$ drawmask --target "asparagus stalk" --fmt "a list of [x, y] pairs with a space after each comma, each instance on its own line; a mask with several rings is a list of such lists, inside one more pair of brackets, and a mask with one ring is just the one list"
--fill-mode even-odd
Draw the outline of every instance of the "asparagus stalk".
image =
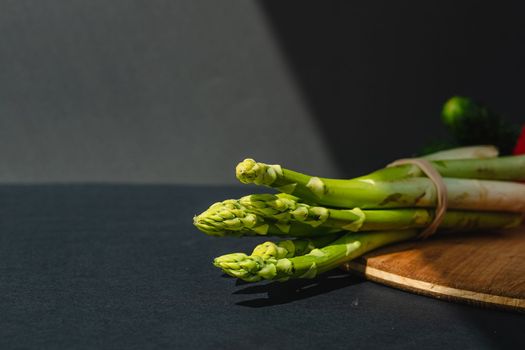
[[[272, 187], [284, 192], [322, 205], [345, 208], [359, 207], [372, 209], [410, 207], [434, 207], [436, 202], [436, 193], [434, 184], [426, 177], [412, 177], [408, 170], [416, 168], [410, 165], [387, 168], [363, 177], [347, 180], [314, 177], [285, 169], [278, 165], [270, 165], [246, 159], [236, 167], [237, 178], [244, 183], [252, 183]], [[449, 200], [449, 208], [460, 209], [525, 212], [525, 185], [508, 181], [475, 180], [455, 178], [444, 178]], [[509, 180], [525, 179], [525, 155], [501, 158], [437, 161], [432, 162], [443, 176], [482, 176], [489, 173], [492, 178], [505, 178]]]
[[[470, 179], [489, 180], [512, 181], [519, 181], [525, 179], [525, 156], [488, 157], [484, 158], [456, 159], [445, 159], [461, 153], [458, 149], [434, 153], [425, 157], [443, 177]], [[370, 174], [360, 177], [360, 179], [381, 180], [393, 180], [406, 178], [423, 176], [423, 172], [415, 165], [401, 165], [378, 170]], [[465, 152], [469, 152], [467, 148]]]
[[420, 157], [430, 161], [440, 160], [465, 159], [477, 159], [494, 158], [499, 156], [499, 150], [495, 146], [489, 145], [482, 145], [478, 146], [471, 146], [461, 147], [440, 151]]
[[[309, 239], [298, 239], [281, 241], [276, 243], [270, 241], [262, 243], [255, 247], [251, 255], [249, 256], [243, 253], [236, 253], [228, 254], [215, 258], [213, 262], [215, 266], [220, 268], [229, 275], [249, 281], [254, 282], [259, 280], [259, 277], [251, 278], [248, 271], [252, 270], [254, 265], [253, 261], [260, 262], [269, 261], [276, 263], [278, 259], [289, 258], [305, 255], [315, 249], [323, 247], [337, 239], [342, 235], [335, 234]], [[265, 274], [263, 270], [262, 274]]]
[[[214, 204], [210, 209], [195, 217], [194, 222], [199, 229], [207, 234], [220, 236], [262, 235], [315, 237], [342, 230], [347, 231], [398, 230], [412, 228], [425, 228], [434, 220], [434, 210], [428, 209], [394, 209], [384, 210], [338, 209], [315, 206], [300, 202], [298, 198], [288, 195], [257, 194], [243, 197], [237, 201], [233, 200], [228, 200]], [[489, 229], [514, 227], [520, 224], [522, 220], [522, 214], [517, 213], [466, 211], [451, 210], [446, 213], [440, 228], [458, 230]], [[261, 226], [252, 226], [253, 222], [257, 223]], [[247, 221], [243, 219], [247, 217], [252, 217]], [[235, 202], [235, 209], [230, 209]], [[239, 220], [234, 219], [238, 216]]]
[[319, 274], [327, 271], [377, 248], [394, 243], [414, 238], [418, 235], [418, 230], [401, 230], [399, 231], [382, 231], [371, 233], [348, 233], [325, 247], [312, 250], [307, 254], [290, 258], [270, 259], [264, 259], [259, 256], [250, 256], [240, 253], [230, 255], [229, 260], [225, 262], [219, 257], [213, 263], [227, 274], [249, 282], [256, 282], [263, 279], [283, 281], [292, 278], [314, 278]]
[[[444, 177], [510, 181], [525, 181], [525, 155], [500, 157], [491, 157], [494, 151], [488, 146], [487, 151], [479, 147], [473, 148], [464, 148], [466, 155], [482, 158], [460, 159], [446, 159], [462, 154], [461, 148], [440, 152], [424, 157], [428, 159], [436, 170]], [[279, 165], [270, 165], [256, 162], [252, 159], [246, 159], [236, 167], [237, 178], [244, 183], [266, 184], [277, 180], [276, 186], [286, 186], [296, 182], [304, 176], [311, 178], [310, 176], [284, 169]], [[415, 165], [401, 165], [393, 167], [381, 169], [366, 175], [357, 178], [357, 179], [386, 180], [390, 181], [410, 177], [418, 177], [423, 175], [422, 171]], [[486, 158], [476, 154], [475, 148], [479, 150], [480, 154], [485, 154]]]
[[[413, 209], [361, 210], [360, 208], [346, 209], [326, 208], [302, 203], [299, 198], [288, 195], [256, 194], [243, 197], [238, 201], [249, 211], [268, 219], [279, 220], [282, 224], [287, 223], [299, 222], [307, 224], [313, 228], [326, 226], [354, 232], [376, 230], [396, 230], [414, 228], [424, 228], [434, 221], [434, 210], [426, 209]], [[447, 212], [440, 227], [447, 229], [462, 230], [508, 228], [519, 226], [523, 218], [522, 213], [467, 211], [451, 210]], [[283, 201], [287, 205], [281, 205]]]

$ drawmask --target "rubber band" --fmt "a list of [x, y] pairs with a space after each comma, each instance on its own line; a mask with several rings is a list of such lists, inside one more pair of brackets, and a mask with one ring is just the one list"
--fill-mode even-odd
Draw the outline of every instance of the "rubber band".
[[399, 159], [387, 165], [387, 167], [393, 167], [393, 166], [409, 164], [416, 165], [434, 184], [436, 191], [437, 202], [435, 212], [434, 219], [429, 226], [428, 226], [419, 234], [419, 238], [427, 238], [434, 234], [442, 222], [446, 213], [448, 205], [448, 195], [446, 186], [440, 173], [433, 167], [429, 161], [419, 158], [408, 158], [406, 159]]

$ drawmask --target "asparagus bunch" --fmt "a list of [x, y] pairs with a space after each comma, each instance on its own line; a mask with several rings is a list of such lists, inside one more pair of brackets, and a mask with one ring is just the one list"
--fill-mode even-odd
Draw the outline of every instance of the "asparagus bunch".
[[[417, 166], [404, 165], [381, 169], [370, 174], [352, 179], [330, 179], [311, 176], [277, 166], [246, 159], [237, 166], [236, 175], [241, 182], [267, 186], [279, 190], [280, 194], [251, 195], [215, 203], [207, 210], [194, 218], [194, 225], [205, 233], [215, 236], [264, 236], [297, 237], [299, 239], [264, 243], [256, 247], [250, 255], [242, 253], [227, 254], [215, 259], [213, 264], [229, 275], [251, 282], [267, 279], [284, 280], [291, 278], [310, 278], [340, 265], [369, 251], [388, 244], [416, 238], [421, 230], [433, 222], [436, 203], [436, 188]], [[521, 223], [525, 212], [525, 185], [517, 182], [525, 180], [525, 156], [498, 157], [491, 146], [442, 152], [426, 157], [443, 178], [449, 198], [448, 210], [440, 226], [440, 230], [463, 231], [477, 229], [494, 229], [514, 227]], [[473, 159], [458, 159], [464, 157]]]

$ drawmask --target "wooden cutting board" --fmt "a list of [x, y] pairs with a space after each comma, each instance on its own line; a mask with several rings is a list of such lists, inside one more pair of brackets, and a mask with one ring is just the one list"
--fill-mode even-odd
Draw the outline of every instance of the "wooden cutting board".
[[373, 281], [408, 291], [447, 300], [465, 302], [478, 305], [517, 310], [525, 312], [525, 226], [515, 229], [497, 232], [487, 232], [452, 234], [439, 234], [429, 239], [398, 244], [375, 251], [344, 265], [344, 270], [356, 272]]

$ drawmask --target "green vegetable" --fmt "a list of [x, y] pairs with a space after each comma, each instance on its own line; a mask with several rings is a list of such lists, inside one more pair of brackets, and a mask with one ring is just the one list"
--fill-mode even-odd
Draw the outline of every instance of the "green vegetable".
[[[237, 277], [249, 282], [255, 282], [261, 279], [256, 275], [251, 276], [247, 271], [252, 270], [252, 266], [254, 261], [260, 264], [258, 265], [276, 263], [278, 259], [298, 257], [310, 253], [312, 250], [323, 247], [333, 242], [343, 235], [339, 234], [333, 234], [320, 237], [308, 239], [298, 239], [281, 241], [276, 243], [268, 241], [256, 246], [250, 256], [243, 253], [232, 253], [221, 256], [214, 259], [214, 265], [222, 269], [226, 273], [234, 277]], [[263, 270], [261, 274], [265, 275]]]
[[[257, 194], [243, 197], [237, 201], [233, 200], [228, 200], [214, 204], [210, 209], [195, 217], [194, 224], [202, 231], [208, 234], [218, 236], [262, 235], [287, 236], [294, 235], [304, 237], [315, 237], [329, 234], [335, 231], [342, 230], [355, 232], [360, 231], [387, 230], [417, 228], [426, 228], [434, 219], [434, 210], [428, 209], [395, 209], [383, 210], [339, 209], [314, 206], [301, 202], [299, 198], [288, 195]], [[465, 230], [503, 228], [518, 226], [522, 219], [522, 213], [464, 211], [450, 210], [445, 215], [440, 227], [444, 229]], [[246, 224], [242, 219], [250, 216], [255, 218]], [[231, 222], [237, 216], [241, 217], [233, 226]], [[235, 209], [231, 209], [231, 203], [235, 203]], [[260, 226], [253, 226], [251, 222], [256, 222]], [[229, 219], [223, 221], [224, 216]]]
[[[227, 254], [216, 258], [213, 264], [229, 275], [251, 282], [263, 280], [286, 280], [290, 278], [312, 278], [376, 248], [418, 237], [420, 231], [433, 223], [437, 198], [435, 185], [416, 165], [403, 165], [388, 167], [354, 179], [333, 179], [316, 177], [289, 170], [277, 165], [270, 165], [247, 158], [236, 167], [237, 178], [244, 183], [263, 185], [279, 190], [280, 194], [257, 194], [215, 203], [206, 211], [194, 217], [194, 225], [207, 234], [214, 236], [255, 236], [259, 235], [297, 237], [296, 239], [277, 242], [265, 242], [256, 246], [251, 255], [240, 253]], [[449, 208], [439, 226], [440, 230], [497, 229], [515, 227], [522, 222], [525, 211], [525, 185], [516, 181], [525, 181], [525, 156], [498, 157], [498, 150], [492, 146], [476, 146], [442, 151], [425, 157], [442, 176], [447, 192]], [[486, 132], [491, 134], [496, 119], [488, 110], [465, 99], [457, 98], [449, 103], [444, 114], [445, 121], [457, 132], [466, 132], [465, 125], [482, 122]]]
[[438, 161], [459, 159], [463, 160], [472, 159], [481, 159], [494, 158], [498, 157], [499, 153], [498, 149], [494, 146], [490, 145], [482, 145], [480, 146], [467, 146], [450, 149], [446, 149], [429, 154], [422, 157], [423, 158], [430, 161]]
[[328, 271], [365, 253], [382, 246], [414, 238], [418, 235], [418, 230], [402, 230], [398, 231], [383, 231], [371, 233], [348, 233], [325, 247], [312, 250], [307, 254], [290, 258], [274, 258], [264, 259], [260, 256], [248, 255], [242, 253], [230, 254], [214, 259], [214, 265], [222, 269], [225, 273], [249, 282], [256, 282], [264, 279], [269, 280], [286, 280], [290, 278], [315, 278], [318, 274]]
[[[416, 166], [406, 165], [387, 168], [362, 177], [348, 180], [321, 178], [303, 174], [274, 165], [257, 162], [252, 159], [246, 159], [236, 167], [237, 178], [244, 183], [252, 183], [268, 186], [278, 190], [301, 198], [306, 201], [326, 206], [345, 208], [352, 208], [356, 207], [374, 209], [410, 207], [434, 207], [436, 203], [436, 193], [434, 184], [427, 177], [417, 177], [421, 172]], [[525, 186], [511, 182], [461, 179], [457, 177], [490, 178], [513, 180], [525, 180], [525, 156], [466, 160], [448, 160], [431, 162], [443, 176], [455, 176], [444, 178], [449, 200], [449, 208], [475, 210], [525, 212]]]
[[513, 125], [507, 122], [487, 107], [474, 101], [468, 97], [455, 96], [450, 99], [444, 104], [442, 112], [442, 119], [445, 125], [450, 129], [456, 140], [461, 145], [468, 145], [491, 144], [497, 146], [503, 155], [511, 154], [520, 132], [518, 125]]

